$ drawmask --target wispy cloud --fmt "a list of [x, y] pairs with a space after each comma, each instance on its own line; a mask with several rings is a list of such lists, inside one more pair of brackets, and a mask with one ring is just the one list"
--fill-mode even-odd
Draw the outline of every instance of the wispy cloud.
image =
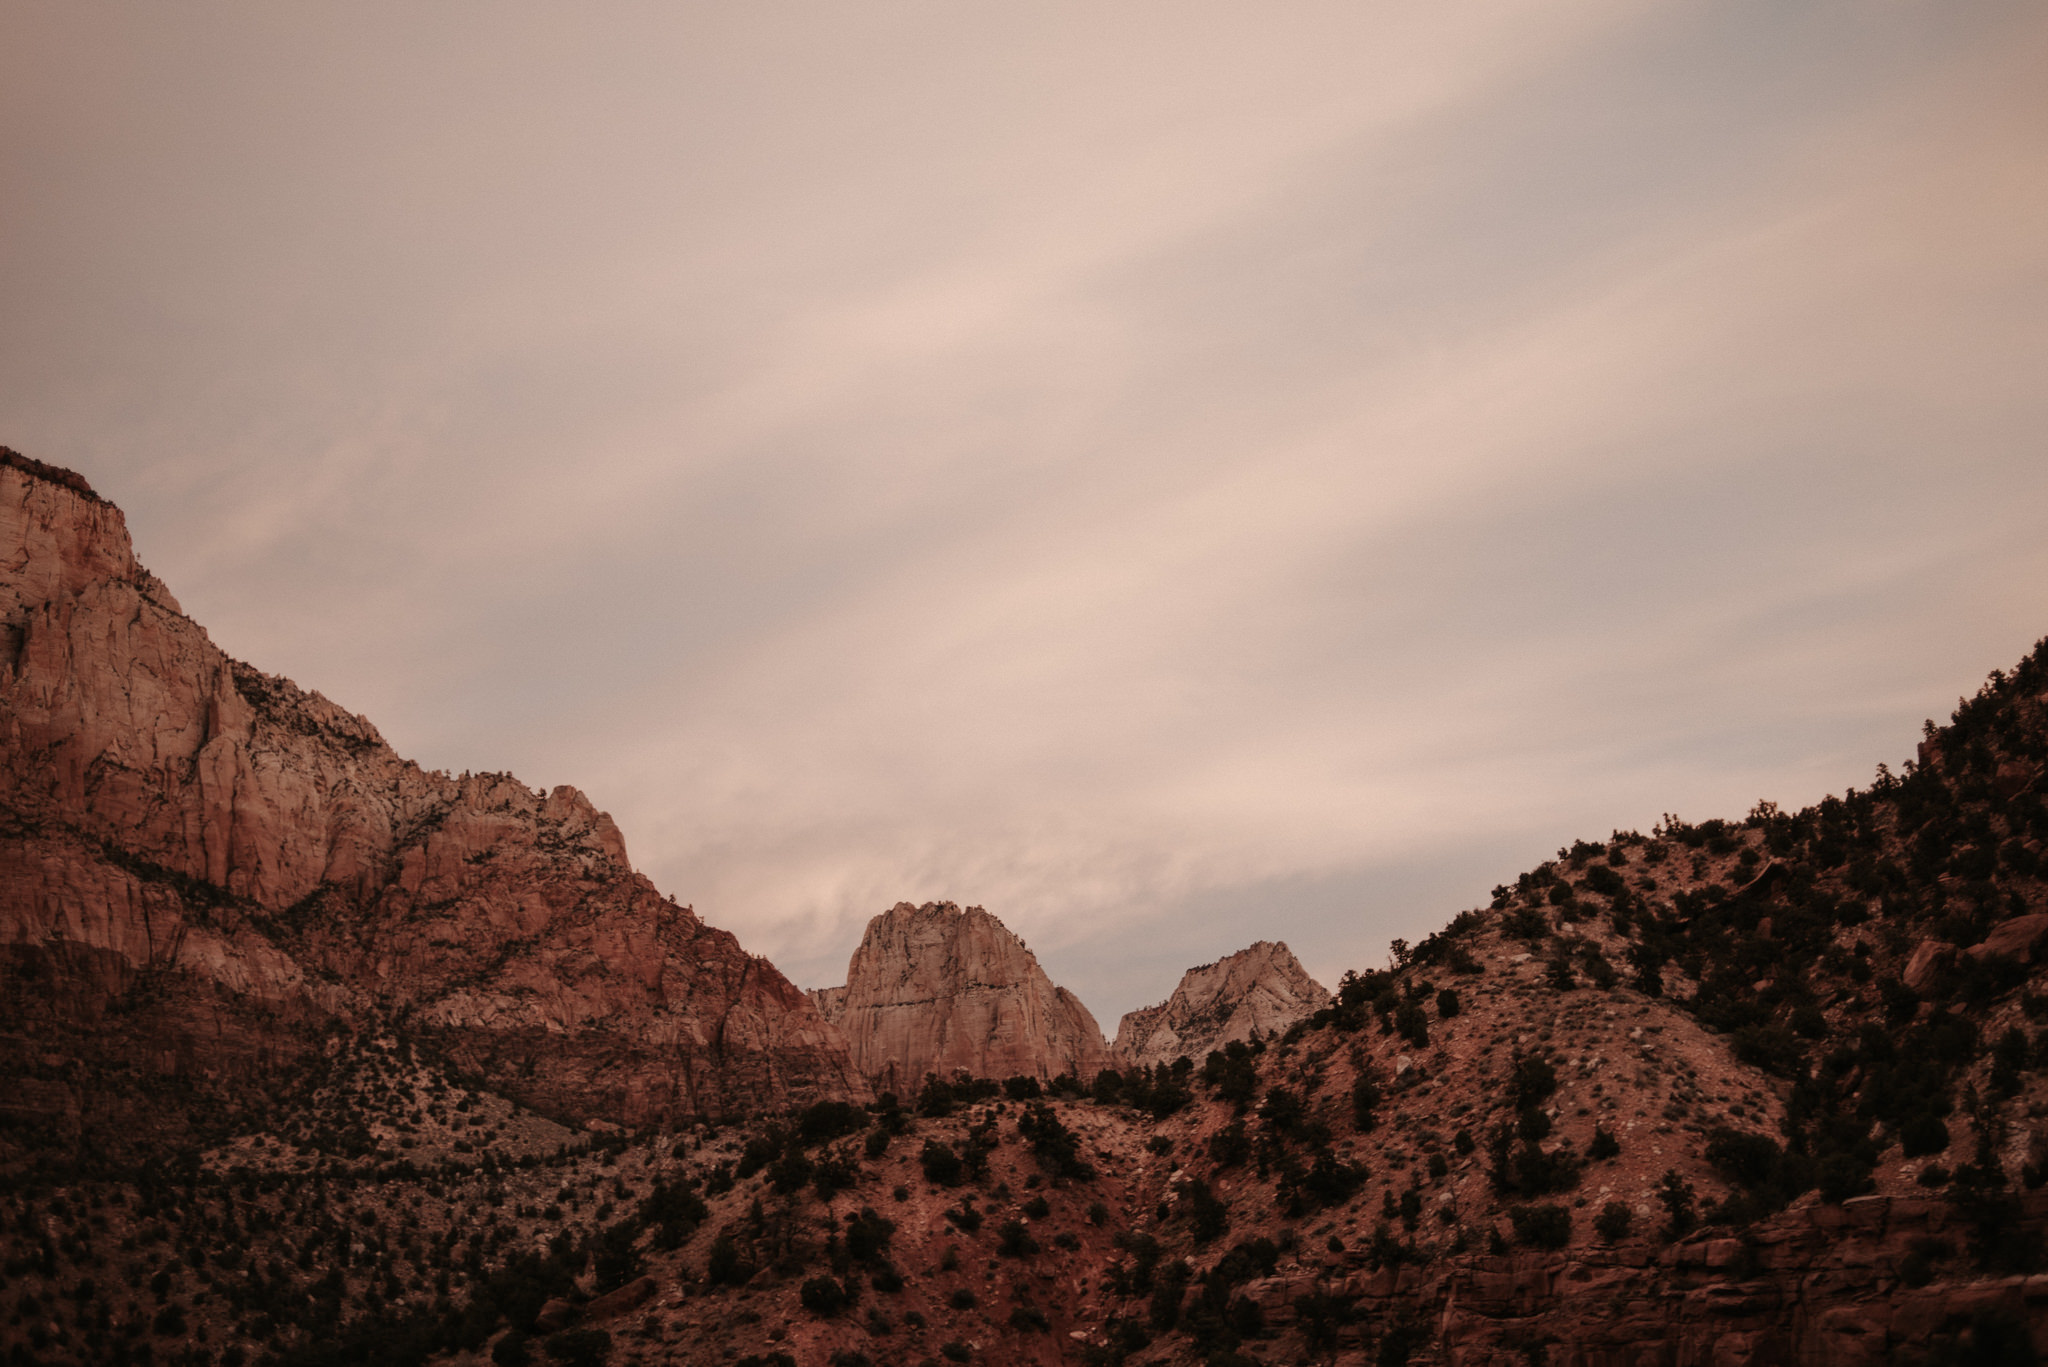
[[643, 867], [807, 983], [833, 980], [867, 916], [902, 897], [985, 902], [1107, 1017], [1166, 992], [1180, 966], [1277, 934], [1327, 977], [1431, 926], [1571, 836], [1838, 789], [1909, 745], [1915, 724], [2043, 632], [2048, 326], [2048, 22], [2023, 5], [1627, 6], [1592, 2], [1442, 6], [601, 9], [214, 10], [200, 16], [72, 7], [0, 19], [0, 228], [0, 365], [12, 445], [83, 468], [130, 511], [145, 556], [230, 649], [360, 707], [423, 762], [578, 783], [618, 816]]

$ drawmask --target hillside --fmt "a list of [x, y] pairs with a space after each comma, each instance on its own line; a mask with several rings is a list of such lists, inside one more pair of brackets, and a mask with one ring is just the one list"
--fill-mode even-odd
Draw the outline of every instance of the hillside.
[[[117, 511], [80, 486], [16, 457], [0, 463], [6, 730], [0, 1144], [0, 1340], [8, 1362], [306, 1367], [345, 1363], [1130, 1364], [2026, 1363], [2048, 1349], [2048, 797], [2048, 642], [1927, 731], [1916, 763], [1812, 807], [1579, 839], [1271, 1033], [1198, 1040], [1194, 1055], [1035, 1068], [1038, 1051], [959, 1054], [877, 987], [872, 1036], [918, 1047], [872, 1092], [835, 1028], [777, 974], [632, 874], [615, 828], [574, 791], [423, 773], [393, 756], [366, 721], [221, 656], [129, 552]], [[874, 982], [913, 982], [915, 925], [953, 927], [974, 913], [899, 906]], [[945, 980], [1047, 996], [991, 931]], [[1238, 1017], [1251, 993], [1190, 991], [1176, 1032]]]

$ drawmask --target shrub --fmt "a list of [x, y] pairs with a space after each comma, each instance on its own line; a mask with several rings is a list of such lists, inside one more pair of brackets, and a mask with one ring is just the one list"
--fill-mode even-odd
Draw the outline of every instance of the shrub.
[[1443, 1019], [1453, 1019], [1461, 1013], [1461, 1002], [1458, 994], [1454, 989], [1446, 988], [1437, 992], [1436, 1003], [1439, 1015]]
[[599, 1367], [610, 1355], [612, 1344], [609, 1332], [592, 1328], [568, 1329], [551, 1336], [546, 1342], [548, 1357], [566, 1367]]
[[807, 1145], [825, 1142], [867, 1129], [868, 1116], [861, 1107], [842, 1101], [821, 1101], [805, 1108], [799, 1115], [797, 1122], [797, 1141]]
[[1510, 1207], [1508, 1212], [1517, 1242], [1530, 1247], [1561, 1250], [1569, 1244], [1571, 1236], [1571, 1214], [1565, 1207], [1552, 1203]]
[[1697, 1222], [1695, 1195], [1691, 1184], [1680, 1176], [1675, 1169], [1670, 1169], [1660, 1181], [1657, 1197], [1666, 1210], [1668, 1219], [1667, 1237], [1678, 1237], [1690, 1231]]
[[1383, 1099], [1383, 1092], [1371, 1074], [1361, 1072], [1352, 1086], [1351, 1095], [1354, 1123], [1358, 1132], [1365, 1133], [1375, 1128], [1378, 1122], [1377, 1110]]
[[1228, 1168], [1246, 1162], [1252, 1155], [1252, 1143], [1244, 1128], [1242, 1121], [1234, 1120], [1210, 1136], [1207, 1142], [1207, 1150], [1210, 1160], [1219, 1168]]
[[799, 1296], [803, 1309], [821, 1317], [834, 1317], [848, 1306], [852, 1298], [843, 1284], [828, 1276], [816, 1276], [806, 1280], [801, 1286]]
[[1227, 1231], [1229, 1224], [1227, 1204], [1214, 1195], [1207, 1182], [1198, 1179], [1188, 1184], [1186, 1193], [1191, 1233], [1197, 1245], [1207, 1244]]
[[1609, 1243], [1617, 1242], [1627, 1236], [1633, 1224], [1633, 1211], [1626, 1203], [1619, 1201], [1608, 1201], [1595, 1220], [1595, 1230], [1603, 1240]]
[[1023, 1075], [1019, 1075], [1008, 1078], [1003, 1085], [1004, 1094], [1012, 1101], [1021, 1102], [1040, 1099], [1043, 1095], [1043, 1089], [1037, 1078]]
[[1417, 1002], [1410, 1001], [1402, 1003], [1395, 1014], [1395, 1029], [1403, 1039], [1416, 1048], [1427, 1048], [1429, 1041], [1428, 1024], [1426, 1015]]
[[848, 1256], [855, 1262], [872, 1265], [879, 1262], [888, 1248], [896, 1228], [893, 1222], [865, 1206], [847, 1223], [845, 1239]]
[[1040, 1251], [1040, 1246], [1023, 1221], [1012, 1219], [1004, 1222], [999, 1228], [997, 1251], [1004, 1256], [1023, 1258], [1034, 1255]]
[[920, 1162], [925, 1178], [936, 1185], [951, 1187], [960, 1184], [963, 1172], [963, 1164], [958, 1154], [948, 1145], [940, 1141], [927, 1139], [924, 1144], [920, 1156]]
[[1028, 1142], [1039, 1167], [1055, 1178], [1087, 1182], [1095, 1179], [1096, 1171], [1081, 1155], [1079, 1138], [1062, 1123], [1052, 1106], [1033, 1102], [1018, 1120], [1018, 1131]]
[[1603, 1126], [1597, 1124], [1587, 1152], [1590, 1159], [1597, 1161], [1610, 1159], [1619, 1155], [1621, 1148], [1616, 1137]]
[[1922, 1111], [1911, 1116], [1900, 1129], [1900, 1140], [1903, 1156], [1913, 1158], [1942, 1152], [1948, 1148], [1951, 1136], [1945, 1123], [1937, 1115]]

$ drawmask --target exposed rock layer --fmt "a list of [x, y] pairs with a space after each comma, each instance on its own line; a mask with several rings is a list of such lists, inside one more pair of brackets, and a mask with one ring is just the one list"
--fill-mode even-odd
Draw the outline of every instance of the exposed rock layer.
[[[165, 973], [213, 985], [243, 1020], [253, 1003], [277, 1016], [391, 1014], [441, 1038], [454, 1056], [535, 1105], [631, 1120], [862, 1091], [837, 1033], [781, 974], [632, 871], [618, 827], [573, 787], [536, 792], [507, 774], [445, 775], [399, 758], [365, 718], [225, 656], [134, 557], [122, 514], [75, 475], [0, 451], [0, 928], [0, 943], [53, 1010], [79, 1021]], [[165, 1028], [202, 1033], [220, 1024], [183, 1011]]]
[[847, 986], [813, 991], [812, 999], [845, 1036], [855, 1065], [880, 1091], [912, 1092], [929, 1072], [946, 1076], [959, 1069], [984, 1077], [1034, 1076], [1044, 1081], [1067, 1071], [1087, 1080], [1107, 1064], [1107, 1055], [1098, 1025], [1082, 1003], [1068, 991], [1052, 984], [1024, 943], [985, 910], [941, 902], [919, 906], [901, 903], [871, 921], [850, 962]]
[[1329, 1003], [1331, 995], [1304, 971], [1284, 942], [1260, 941], [1218, 961], [1188, 970], [1167, 1002], [1128, 1013], [1121, 1019], [1112, 1052], [1118, 1066], [1152, 1066], [1186, 1056], [1198, 1062], [1228, 1042], [1275, 1035]]

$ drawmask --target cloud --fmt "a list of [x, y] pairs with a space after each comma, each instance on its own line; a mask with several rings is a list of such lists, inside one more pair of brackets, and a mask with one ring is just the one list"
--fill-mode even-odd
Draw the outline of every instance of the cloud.
[[1164, 995], [1181, 967], [1278, 934], [1326, 978], [1423, 932], [1573, 836], [1838, 790], [1909, 746], [1918, 721], [2041, 634], [2048, 119], [2036, 78], [2048, 25], [2026, 7], [1488, 5], [1450, 7], [1078, 7], [546, 11], [211, 11], [203, 22], [84, 8], [11, 16], [0, 62], [0, 165], [10, 176], [0, 366], [19, 448], [80, 467], [129, 510], [144, 555], [228, 648], [362, 709], [423, 762], [581, 785], [619, 817], [641, 866], [807, 984], [835, 980], [865, 918], [901, 898], [985, 902], [1105, 1017]]

